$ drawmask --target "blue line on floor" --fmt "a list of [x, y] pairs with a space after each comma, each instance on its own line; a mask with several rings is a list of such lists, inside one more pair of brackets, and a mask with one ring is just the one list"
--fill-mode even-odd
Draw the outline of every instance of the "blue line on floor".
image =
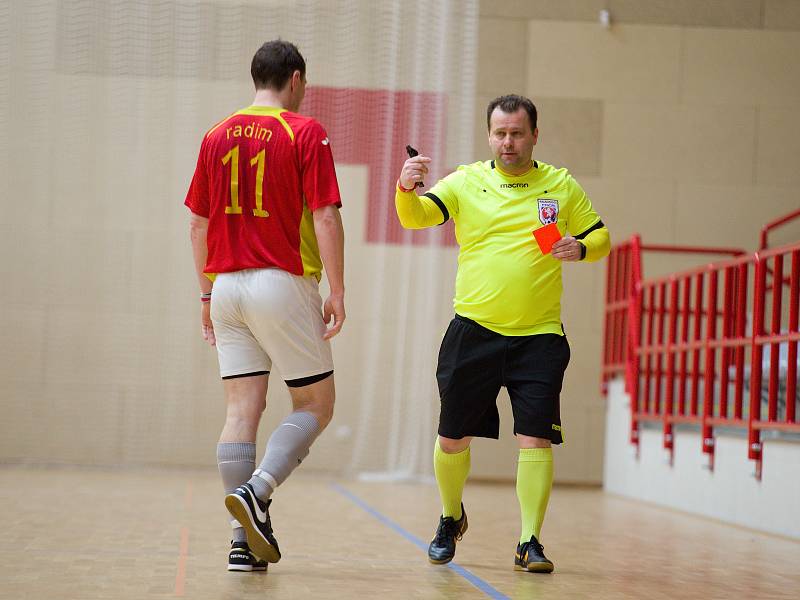
[[[345, 488], [337, 484], [332, 484], [333, 489], [350, 500], [379, 521], [415, 545], [423, 551], [427, 552], [428, 544], [411, 534], [370, 506], [365, 502]], [[469, 571], [453, 562], [444, 565], [463, 577], [473, 585], [495, 600], [508, 600], [508, 596], [504, 595], [486, 582], [473, 574]]]

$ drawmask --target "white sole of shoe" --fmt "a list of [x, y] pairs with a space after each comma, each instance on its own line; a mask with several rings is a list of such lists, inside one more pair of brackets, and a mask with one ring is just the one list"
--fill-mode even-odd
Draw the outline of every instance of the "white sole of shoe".
[[257, 527], [254, 518], [246, 501], [237, 495], [232, 494], [225, 497], [225, 505], [230, 513], [242, 526], [245, 530], [247, 537], [247, 541], [251, 551], [255, 556], [270, 563], [277, 563], [280, 559], [280, 555], [278, 551], [261, 533]]

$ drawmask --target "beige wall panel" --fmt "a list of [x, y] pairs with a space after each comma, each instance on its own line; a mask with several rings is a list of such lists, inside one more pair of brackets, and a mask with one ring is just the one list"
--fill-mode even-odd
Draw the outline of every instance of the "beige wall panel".
[[[725, 260], [732, 255], [726, 254], [679, 254], [659, 252], [645, 252], [643, 256], [642, 271], [644, 279], [654, 279], [693, 269], [717, 260]], [[747, 249], [742, 245], [730, 244], [726, 247]], [[684, 242], [685, 245], [705, 245], [701, 242], [691, 244]]]
[[598, 19], [598, 13], [605, 5], [605, 0], [507, 0], [500, 2], [493, 0], [480, 0], [480, 17], [489, 17], [573, 21], [591, 21]]
[[800, 170], [797, 165], [800, 154], [800, 117], [796, 107], [782, 107], [764, 106], [759, 108], [758, 115], [757, 148], [757, 169], [756, 182], [768, 185], [795, 185], [800, 184]]
[[598, 322], [602, 300], [601, 289], [601, 283], [605, 276], [605, 266], [603, 262], [595, 263], [565, 263], [563, 270], [562, 319], [567, 334], [570, 339], [577, 333], [584, 335], [596, 335], [603, 332], [601, 328], [602, 322]]
[[636, 179], [636, 170], [631, 170], [627, 177], [607, 177], [600, 179], [583, 179], [582, 184], [593, 203], [595, 209], [609, 228], [612, 244], [623, 242], [635, 233], [641, 234], [644, 241], [655, 243], [669, 243], [674, 241], [675, 203], [676, 184], [669, 181], [660, 182], [647, 179]]
[[473, 159], [468, 162], [473, 162], [481, 160], [488, 160], [492, 158], [492, 155], [488, 145], [488, 129], [487, 125], [486, 112], [489, 102], [500, 94], [477, 94], [475, 97], [475, 115], [474, 120], [473, 149]]
[[681, 185], [678, 192], [676, 207], [676, 242], [683, 244], [740, 247], [751, 251], [757, 248], [760, 229], [764, 224], [797, 208], [797, 197], [792, 188], [764, 187]]
[[634, 105], [610, 103], [606, 105], [604, 159], [604, 174], [613, 177], [640, 177], [664, 182], [678, 179], [688, 181], [751, 184], [753, 179], [755, 128], [755, 108], [745, 106], [655, 105]]
[[[638, 104], [606, 103], [603, 128], [603, 178], [640, 180], [645, 186], [637, 186], [637, 191], [644, 192], [650, 182], [666, 183], [674, 179], [682, 163], [681, 156], [686, 147], [684, 135], [691, 135], [684, 127], [681, 110], [677, 105], [656, 103]], [[682, 136], [675, 134], [686, 131]]]
[[564, 166], [575, 176], [589, 175], [594, 176], [600, 175], [601, 171], [603, 140], [603, 105], [602, 101], [565, 98], [534, 97], [533, 100], [538, 109], [539, 135], [535, 155], [545, 162], [558, 166]]
[[51, 417], [43, 401], [45, 386], [39, 375], [23, 380], [8, 378], [4, 375], [0, 380], [0, 397], [3, 411], [0, 430], [0, 463], [13, 462], [42, 462], [47, 459], [42, 456], [41, 448], [44, 437], [43, 430]]
[[510, 93], [524, 94], [527, 53], [527, 43], [528, 27], [525, 20], [482, 18], [479, 22], [477, 93], [487, 94], [493, 97]]
[[682, 147], [679, 158], [679, 172], [673, 174], [674, 178], [686, 182], [694, 182], [750, 185], [754, 180], [755, 144], [756, 135], [755, 131], [756, 119], [755, 108], [748, 106], [709, 106], [685, 105], [680, 107], [680, 118], [681, 124], [677, 136]]
[[599, 476], [590, 474], [587, 467], [586, 458], [588, 451], [587, 440], [589, 439], [588, 430], [590, 424], [583, 406], [570, 402], [569, 392], [565, 389], [562, 393], [561, 417], [565, 442], [554, 450], [554, 477], [557, 477], [558, 482], [566, 483], [599, 481]]
[[44, 376], [48, 382], [78, 383], [88, 381], [98, 384], [136, 385], [140, 381], [141, 373], [154, 373], [163, 357], [155, 353], [143, 352], [130, 353], [130, 348], [146, 348], [149, 342], [159, 339], [161, 327], [151, 318], [121, 313], [106, 313], [77, 309], [71, 306], [56, 306], [49, 309], [47, 317], [47, 335]]
[[134, 290], [130, 290], [132, 234], [108, 229], [103, 230], [75, 229], [51, 229], [48, 234], [47, 247], [51, 258], [47, 269], [48, 292], [55, 305], [78, 308], [90, 306], [95, 310], [102, 306], [106, 310], [125, 311], [132, 305]]
[[556, 23], [532, 20], [529, 24], [529, 48], [527, 90], [532, 97], [543, 96], [580, 98], [626, 101], [673, 102], [679, 98], [681, 30], [673, 27], [641, 26], [619, 26], [607, 30], [594, 23]]
[[789, 106], [796, 105], [800, 100], [800, 62], [786, 58], [800, 55], [800, 33], [765, 31], [742, 31], [695, 29], [687, 29], [685, 33], [685, 47], [682, 85], [684, 101], [692, 103], [730, 104], [741, 105], [763, 104]]
[[603, 398], [599, 390], [599, 385], [602, 339], [601, 335], [593, 332], [588, 334], [570, 334], [571, 358], [565, 377], [561, 400], [562, 422], [565, 428], [565, 442], [559, 464], [565, 465], [559, 481], [570, 482], [599, 483], [602, 477], [603, 431]]
[[45, 371], [45, 351], [46, 339], [49, 333], [46, 328], [46, 311], [39, 303], [29, 306], [10, 305], [2, 304], [6, 319], [3, 327], [2, 342], [0, 346], [0, 364], [7, 366], [2, 373], [2, 380], [6, 383], [10, 381], [21, 383], [39, 380]]
[[[600, 393], [598, 384], [593, 401], [587, 408], [586, 414], [589, 424], [587, 428], [587, 453], [586, 457], [587, 477], [581, 483], [588, 481], [601, 484], [603, 480], [603, 473], [605, 438], [605, 426], [606, 412], [605, 399]], [[599, 369], [597, 382], [599, 382]]]
[[81, 381], [48, 381], [42, 401], [47, 407], [48, 417], [41, 432], [41, 447], [36, 450], [36, 458], [44, 462], [98, 464], [119, 464], [121, 460], [119, 437], [122, 413], [119, 398], [122, 387], [95, 383], [87, 376]]
[[[760, 28], [762, 19], [761, 12], [761, 3], [750, 0], [672, 0], [666, 2], [662, 0], [514, 0], [503, 2], [481, 0], [480, 13], [482, 17], [524, 18], [540, 20], [571, 21], [598, 21], [599, 10], [608, 9], [613, 23], [634, 24], [652, 24], [740, 28]], [[787, 9], [777, 7], [776, 12]]]
[[800, 2], [797, 0], [764, 0], [764, 26], [767, 29], [800, 31]]
[[[1, 224], [0, 229], [0, 256], [7, 258], [0, 262], [0, 306], [6, 308], [13, 306], [24, 308], [37, 308], [50, 293], [46, 275], [49, 269], [49, 264], [56, 259], [49, 250], [48, 245], [47, 231], [40, 226], [32, 227], [26, 224]], [[18, 257], [13, 260], [8, 257]]]
[[0, 213], [0, 225], [13, 225], [15, 229], [24, 226], [28, 228], [44, 228], [52, 220], [51, 207], [57, 194], [53, 189], [50, 180], [42, 175], [42, 169], [48, 169], [50, 156], [46, 154], [42, 157], [42, 147], [36, 136], [25, 132], [23, 123], [20, 127], [10, 126], [7, 140], [14, 140], [13, 146], [7, 141], [8, 146], [3, 152], [8, 154], [4, 162], [9, 168], [3, 172], [3, 180], [0, 186], [4, 198], [3, 209]]
[[[192, 268], [193, 263], [189, 237], [189, 210], [181, 209], [181, 222], [172, 229], [172, 235], [166, 240], [163, 232], [149, 231], [135, 231], [130, 234], [132, 241], [130, 251], [131, 272], [127, 287], [132, 297], [129, 307], [130, 312], [143, 315], [161, 315], [165, 313], [178, 317], [180, 321], [197, 319], [199, 332], [198, 283]], [[169, 282], [176, 287], [167, 286], [164, 282]]]
[[[800, 222], [795, 220], [770, 232], [767, 239], [769, 247], [776, 247], [787, 244], [796, 242], [800, 236]], [[792, 197], [796, 198], [796, 194], [792, 194], [795, 188], [782, 188], [775, 191], [780, 205], [791, 205]], [[783, 210], [783, 215], [797, 209], [797, 201], [794, 206]]]
[[762, 1], [748, 0], [608, 0], [606, 7], [610, 10], [612, 22], [625, 23], [677, 25], [700, 27], [718, 27], [755, 29], [761, 27]]

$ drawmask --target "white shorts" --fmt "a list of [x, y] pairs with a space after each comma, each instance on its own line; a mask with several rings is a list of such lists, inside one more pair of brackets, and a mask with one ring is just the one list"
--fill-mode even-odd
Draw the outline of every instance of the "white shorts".
[[285, 380], [289, 381], [319, 375], [334, 370], [330, 342], [323, 339], [326, 328], [322, 316], [322, 303], [316, 278], [297, 276], [276, 268], [246, 270], [218, 274], [213, 285], [211, 305], [211, 317], [215, 333], [221, 377], [227, 378], [265, 373], [271, 370], [273, 362]]

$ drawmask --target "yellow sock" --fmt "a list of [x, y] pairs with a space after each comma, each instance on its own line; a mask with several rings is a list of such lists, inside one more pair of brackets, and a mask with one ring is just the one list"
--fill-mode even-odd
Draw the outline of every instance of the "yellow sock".
[[548, 504], [553, 478], [552, 448], [535, 448], [533, 449], [520, 449], [517, 475], [516, 488], [520, 506], [522, 525], [520, 543], [528, 542], [533, 534], [539, 539], [541, 528]]
[[450, 516], [457, 520], [462, 517], [461, 505], [463, 490], [470, 468], [470, 449], [468, 448], [456, 454], [447, 454], [441, 449], [437, 438], [434, 453], [434, 469], [436, 479], [439, 489], [443, 507], [442, 515], [446, 517]]

